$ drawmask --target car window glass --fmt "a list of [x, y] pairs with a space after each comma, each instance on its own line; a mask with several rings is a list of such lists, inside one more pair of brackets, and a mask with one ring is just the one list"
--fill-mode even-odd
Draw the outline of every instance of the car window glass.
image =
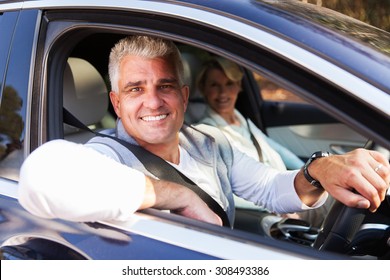
[[[1, 101], [1, 97], [3, 80], [4, 69], [6, 61], [7, 52], [7, 48], [3, 42], [1, 42], [0, 45], [0, 99]], [[3, 23], [4, 25], [3, 20], [4, 17], [2, 13], [0, 13], [0, 36], [3, 37], [3, 34], [5, 31], [3, 27], [2, 29]]]
[[0, 164], [0, 175], [12, 179], [18, 179], [18, 170], [22, 160], [23, 156], [21, 148], [22, 144], [20, 138], [24, 127], [22, 118], [20, 114], [20, 110], [22, 106], [22, 100], [15, 90], [12, 86], [5, 86], [3, 94], [2, 103], [0, 109], [0, 155], [1, 159]]
[[264, 101], [271, 101], [288, 102], [305, 103], [305, 101], [292, 92], [285, 89], [279, 85], [264, 77], [254, 72], [253, 75], [259, 86], [261, 96]]
[[[8, 24], [9, 29], [5, 34], [5, 38], [12, 35], [12, 44], [8, 55], [8, 50], [6, 56], [7, 65], [5, 69], [3, 77], [4, 81], [1, 99], [0, 114], [0, 176], [6, 178], [13, 180], [18, 180], [19, 176], [19, 170], [24, 158], [23, 152], [23, 145], [25, 137], [26, 111], [28, 103], [27, 98], [31, 55], [32, 49], [31, 45], [34, 35], [34, 24], [32, 24], [35, 19], [35, 12], [27, 12], [19, 15], [18, 24], [20, 27], [13, 33], [13, 26], [16, 16], [9, 15], [9, 17], [4, 19]], [[22, 65], [26, 65], [26, 67], [19, 67]], [[4, 63], [0, 65], [4, 68]], [[6, 42], [10, 45], [8, 39]], [[1, 41], [1, 45], [4, 41]]]
[[12, 87], [4, 85], [4, 77], [7, 64], [9, 46], [16, 17], [11, 13], [7, 14], [0, 14], [0, 35], [2, 39], [0, 43], [0, 87], [1, 91], [0, 122], [0, 175], [6, 177], [12, 173], [15, 174], [17, 169], [13, 168], [9, 168], [13, 163], [16, 155], [14, 152], [13, 154], [15, 141], [12, 140], [22, 131], [16, 132], [19, 130], [13, 126], [22, 121], [20, 116], [17, 112], [21, 106], [21, 100], [20, 98]]
[[[4, 49], [3, 44], [0, 44], [0, 65], [4, 65], [5, 62], [4, 55], [6, 53]], [[0, 13], [0, 28], [2, 25], [3, 14], [1, 13]], [[0, 85], [2, 85], [2, 77], [3, 75], [1, 74], [3, 71], [0, 72]], [[0, 35], [2, 35], [4, 31], [0, 29]], [[0, 92], [1, 93], [1, 89]], [[1, 94], [0, 95], [1, 97]]]

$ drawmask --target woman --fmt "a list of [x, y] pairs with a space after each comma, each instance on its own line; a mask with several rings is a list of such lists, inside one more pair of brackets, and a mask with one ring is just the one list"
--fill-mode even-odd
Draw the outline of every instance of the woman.
[[243, 74], [238, 65], [228, 60], [217, 57], [206, 63], [199, 73], [197, 83], [199, 90], [203, 95], [208, 105], [205, 115], [201, 122], [215, 126], [221, 129], [232, 144], [241, 151], [256, 159], [261, 161], [268, 165], [280, 170], [293, 169], [299, 169], [304, 165], [303, 161], [286, 148], [269, 138], [249, 119], [245, 119], [238, 110], [235, 109], [237, 98], [241, 90], [241, 81]]
[[[204, 97], [208, 106], [203, 117], [200, 122], [206, 124], [218, 127], [226, 136], [232, 145], [244, 153], [270, 166], [280, 170], [293, 169], [299, 169], [304, 165], [303, 161], [289, 150], [268, 137], [249, 119], [245, 119], [239, 111], [235, 107], [236, 102], [241, 90], [241, 81], [243, 73], [238, 65], [230, 61], [220, 57], [215, 57], [204, 64], [197, 78], [197, 84], [198, 88]], [[318, 208], [314, 211], [307, 211], [296, 214], [290, 214], [286, 217], [303, 219], [307, 221], [313, 226], [320, 226], [327, 212], [327, 210], [332, 200], [328, 199], [326, 206]], [[251, 203], [235, 196], [236, 206], [241, 208], [260, 209]]]

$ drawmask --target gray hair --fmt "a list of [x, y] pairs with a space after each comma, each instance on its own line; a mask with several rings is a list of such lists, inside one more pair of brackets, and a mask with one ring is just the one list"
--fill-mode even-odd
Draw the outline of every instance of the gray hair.
[[159, 57], [168, 58], [172, 58], [180, 86], [184, 85], [184, 74], [183, 65], [179, 51], [175, 44], [171, 41], [156, 37], [135, 35], [136, 36], [129, 36], [122, 39], [112, 48], [109, 58], [109, 74], [112, 91], [119, 93], [118, 83], [119, 79], [120, 63], [123, 58], [128, 55], [132, 55], [151, 59]]

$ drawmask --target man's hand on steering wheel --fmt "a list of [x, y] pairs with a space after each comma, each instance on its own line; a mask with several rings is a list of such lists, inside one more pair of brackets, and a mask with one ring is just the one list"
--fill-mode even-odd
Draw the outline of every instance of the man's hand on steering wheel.
[[352, 207], [368, 209], [372, 212], [375, 212], [385, 198], [388, 187], [389, 189], [390, 175], [390, 167], [388, 159], [379, 152], [365, 149], [357, 149], [343, 155], [334, 155], [327, 157], [320, 158], [311, 163], [309, 171], [312, 177], [321, 183], [324, 189], [337, 200], [338, 200], [347, 206]]

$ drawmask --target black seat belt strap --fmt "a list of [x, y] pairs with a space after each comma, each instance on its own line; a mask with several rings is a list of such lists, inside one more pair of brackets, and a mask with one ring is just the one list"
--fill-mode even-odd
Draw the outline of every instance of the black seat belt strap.
[[104, 137], [108, 137], [120, 143], [131, 151], [140, 161], [151, 174], [153, 174], [160, 179], [177, 183], [183, 185], [187, 187], [196, 193], [222, 220], [224, 226], [230, 226], [230, 224], [226, 213], [220, 205], [208, 194], [204, 191], [191, 180], [181, 172], [172, 166], [160, 157], [146, 150], [142, 147], [137, 145], [132, 144], [112, 136], [98, 133], [96, 135]]

